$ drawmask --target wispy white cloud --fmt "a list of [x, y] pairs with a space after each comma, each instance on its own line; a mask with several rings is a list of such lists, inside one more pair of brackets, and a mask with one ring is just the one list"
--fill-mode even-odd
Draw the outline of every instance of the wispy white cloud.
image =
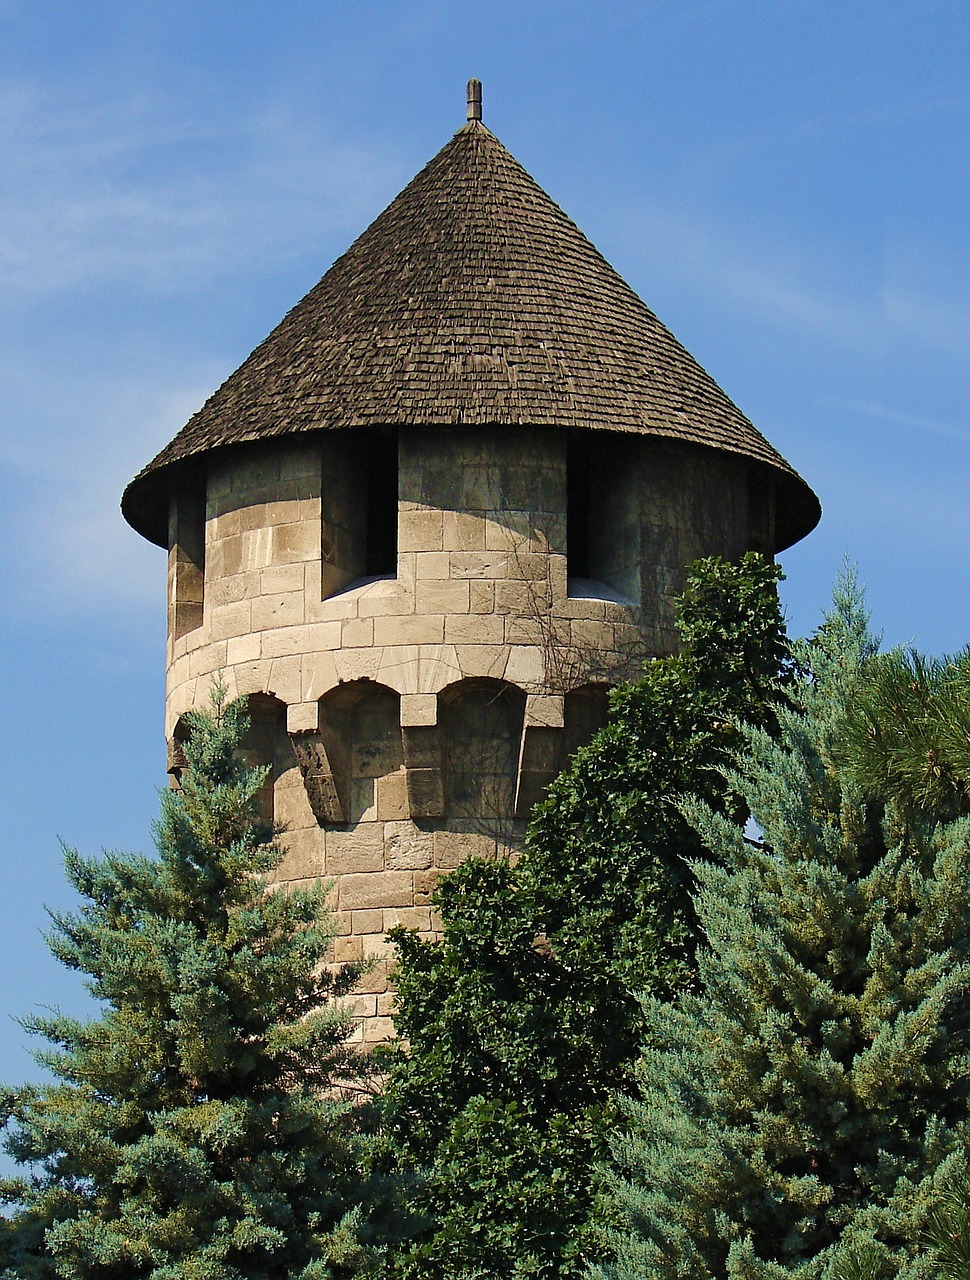
[[[199, 124], [179, 103], [149, 95], [113, 100], [76, 86], [59, 97], [35, 84], [0, 82], [0, 296], [0, 471], [11, 499], [0, 519], [6, 525], [4, 569], [8, 605], [42, 614], [158, 601], [164, 556], [128, 530], [117, 509], [123, 486], [180, 427], [228, 372], [224, 352], [207, 343], [204, 326], [191, 359], [171, 344], [171, 306], [194, 294], [202, 325], [213, 288], [249, 271], [255, 244], [261, 267], [278, 265], [329, 239], [338, 252], [397, 188], [396, 164], [376, 150], [334, 143], [323, 126], [276, 107], [225, 122]], [[103, 336], [90, 342], [81, 322], [62, 321], [62, 308], [75, 317], [90, 309]], [[138, 312], [139, 340], [127, 337], [123, 316]], [[20, 319], [29, 309], [42, 323], [21, 334]]]
[[120, 281], [155, 289], [186, 288], [232, 272], [258, 242], [263, 256], [295, 253], [329, 231], [359, 227], [395, 176], [395, 165], [378, 151], [337, 144], [306, 120], [285, 117], [282, 109], [202, 129], [179, 104], [147, 93], [139, 98], [88, 101], [83, 95], [60, 98], [30, 83], [0, 83], [0, 277], [0, 296], [33, 294]]
[[764, 234], [700, 216], [696, 210], [665, 210], [659, 206], [625, 218], [624, 223], [629, 250], [650, 265], [651, 272], [675, 278], [709, 300], [710, 306], [749, 316], [753, 322], [797, 330], [824, 341], [875, 355], [881, 352], [886, 330], [881, 294], [877, 289], [869, 296], [836, 292], [828, 285], [832, 264], [812, 259], [809, 246], [768, 242]]
[[136, 535], [121, 518], [119, 503], [124, 486], [164, 440], [170, 439], [202, 401], [211, 384], [200, 369], [196, 382], [181, 384], [163, 377], [155, 382], [124, 373], [81, 380], [53, 379], [35, 410], [40, 429], [8, 434], [20, 446], [6, 451], [0, 461], [0, 476], [7, 492], [14, 495], [0, 518], [0, 534], [7, 549], [16, 547], [16, 554], [5, 557], [7, 604], [41, 618], [62, 613], [154, 604], [164, 597], [165, 555]]
[[875, 401], [860, 399], [839, 399], [822, 397], [819, 402], [823, 407], [843, 410], [902, 427], [934, 435], [970, 442], [970, 422], [957, 423], [922, 414], [915, 414], [897, 409]]

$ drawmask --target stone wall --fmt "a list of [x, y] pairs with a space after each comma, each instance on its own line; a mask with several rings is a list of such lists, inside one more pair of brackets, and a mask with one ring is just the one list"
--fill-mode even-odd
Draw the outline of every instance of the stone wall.
[[[396, 572], [368, 578], [368, 504], [374, 492], [393, 493], [393, 478], [373, 472], [391, 456], [366, 430], [239, 449], [209, 459], [204, 528], [198, 491], [173, 500], [167, 722], [171, 742], [185, 711], [204, 702], [214, 673], [222, 671], [231, 692], [255, 698], [251, 757], [272, 766], [267, 805], [287, 828], [281, 880], [333, 877], [337, 960], [387, 956], [386, 931], [397, 923], [432, 933], [431, 897], [436, 877], [470, 855], [509, 856], [520, 846], [529, 810], [564, 760], [603, 721], [605, 685], [673, 646], [671, 602], [686, 562], [704, 553], [738, 554], [748, 546], [750, 509], [765, 521], [765, 502], [751, 504], [746, 464], [709, 452], [633, 438], [590, 440], [588, 448], [586, 563], [610, 581], [570, 581], [567, 562], [567, 440], [561, 432], [508, 427], [503, 429], [411, 428], [399, 440]], [[378, 963], [355, 996], [364, 1039], [381, 1040], [390, 1030], [386, 971]]]

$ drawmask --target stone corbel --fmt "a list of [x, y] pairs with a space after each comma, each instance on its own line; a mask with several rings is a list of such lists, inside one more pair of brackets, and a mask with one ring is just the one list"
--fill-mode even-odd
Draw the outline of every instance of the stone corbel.
[[442, 746], [437, 718], [437, 697], [433, 694], [410, 694], [401, 697], [401, 722], [409, 811], [412, 819], [430, 819], [443, 817], [445, 813]]
[[338, 825], [346, 822], [349, 809], [349, 753], [346, 737], [341, 740], [340, 727], [329, 723], [317, 703], [291, 705], [287, 710], [287, 729], [295, 758], [300, 768], [309, 804], [319, 825]]
[[524, 722], [518, 760], [514, 814], [517, 819], [527, 819], [534, 805], [542, 799], [549, 784], [562, 768], [564, 751], [564, 701], [562, 696], [529, 694], [527, 698]]

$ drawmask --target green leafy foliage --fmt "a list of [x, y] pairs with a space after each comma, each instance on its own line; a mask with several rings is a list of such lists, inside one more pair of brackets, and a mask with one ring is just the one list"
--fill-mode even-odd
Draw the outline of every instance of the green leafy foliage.
[[49, 944], [55, 956], [82, 975], [104, 1011], [87, 1022], [56, 1014], [28, 1019], [25, 1025], [49, 1044], [37, 1057], [53, 1073], [53, 1083], [2, 1091], [7, 1150], [26, 1172], [2, 1185], [2, 1195], [15, 1212], [0, 1240], [6, 1277], [65, 1277], [71, 1280], [315, 1280], [355, 1274], [365, 1255], [358, 1207], [365, 1199], [356, 1113], [338, 1094], [362, 1069], [343, 1047], [348, 1025], [337, 1004], [356, 979], [352, 968], [333, 975], [324, 965], [330, 932], [322, 887], [270, 893], [267, 878], [282, 857], [273, 832], [258, 816], [262, 772], [244, 766], [236, 750], [245, 726], [244, 706], [215, 689], [211, 713], [194, 715], [180, 790], [163, 794], [157, 859], [113, 854], [91, 861], [67, 851], [67, 875], [83, 901], [78, 913], [55, 916]]
[[[626, 1104], [608, 1178], [613, 1262], [596, 1273], [604, 1277], [729, 1277], [917, 1280], [943, 1274], [922, 1238], [954, 1180], [965, 1179], [970, 1122], [970, 817], [953, 814], [954, 787], [935, 793], [944, 810], [933, 813], [921, 773], [908, 770], [890, 787], [884, 733], [927, 734], [901, 708], [891, 727], [878, 720], [888, 666], [876, 658], [853, 583], [841, 587], [833, 612], [806, 656], [812, 672], [790, 689], [776, 738], [757, 727], [745, 731], [745, 750], [726, 780], [743, 796], [764, 837], [747, 840], [739, 823], [701, 799], [683, 806], [708, 851], [696, 864], [696, 908], [709, 945], [699, 955], [699, 987], [669, 1004], [647, 997], [645, 1045], [636, 1069], [639, 1095]], [[848, 726], [853, 717], [878, 727], [881, 761], [865, 763]], [[930, 667], [900, 658], [891, 679], [904, 670], [922, 680]], [[946, 685], [951, 675], [941, 669], [932, 678]]]
[[737, 566], [718, 559], [698, 563], [680, 605], [681, 654], [651, 663], [640, 681], [613, 692], [609, 725], [568, 764], [533, 821], [526, 852], [517, 866], [470, 861], [442, 881], [437, 899], [444, 926], [442, 939], [428, 944], [405, 932], [397, 932], [398, 1030], [410, 1049], [387, 1054], [385, 1167], [422, 1172], [412, 1203], [425, 1225], [388, 1266], [398, 1277], [580, 1277], [590, 1257], [593, 1171], [613, 1115], [612, 1097], [639, 1042], [643, 1014], [631, 991], [645, 989], [667, 999], [692, 979], [696, 936], [686, 861], [700, 852], [700, 840], [677, 806], [686, 794], [701, 793], [714, 808], [741, 820], [744, 811], [722, 775], [742, 718], [770, 726], [777, 681], [786, 674], [787, 649], [776, 589], [779, 571], [752, 554]]

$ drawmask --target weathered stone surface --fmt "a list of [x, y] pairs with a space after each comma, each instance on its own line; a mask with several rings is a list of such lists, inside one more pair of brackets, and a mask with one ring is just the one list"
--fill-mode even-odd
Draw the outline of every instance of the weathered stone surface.
[[672, 606], [687, 558], [743, 550], [748, 523], [763, 543], [774, 496], [750, 496], [744, 464], [676, 454], [644, 441], [606, 441], [588, 469], [591, 511], [586, 572], [569, 583], [566, 553], [566, 441], [552, 431], [446, 428], [408, 430], [399, 440], [397, 577], [365, 581], [367, 451], [339, 432], [292, 452], [283, 444], [220, 458], [210, 477], [203, 577], [180, 552], [171, 559], [168, 733], [184, 711], [205, 699], [213, 671], [224, 670], [231, 691], [274, 695], [288, 706], [274, 755], [273, 814], [288, 825], [288, 852], [277, 879], [294, 884], [336, 877], [334, 963], [377, 958], [362, 984], [356, 1012], [371, 1036], [390, 1016], [385, 931], [399, 924], [429, 935], [441, 925], [429, 903], [437, 876], [472, 856], [517, 858], [531, 806], [541, 797], [566, 750], [586, 742], [605, 712], [602, 691], [581, 691], [635, 670], [645, 651], [668, 652], [674, 641]]
[[434, 858], [433, 832], [420, 830], [411, 821], [397, 821], [384, 824], [385, 864], [388, 870], [423, 870], [431, 868]]
[[413, 876], [407, 871], [388, 871], [383, 873], [365, 874], [350, 873], [342, 875], [339, 884], [339, 902], [342, 909], [414, 906]]

